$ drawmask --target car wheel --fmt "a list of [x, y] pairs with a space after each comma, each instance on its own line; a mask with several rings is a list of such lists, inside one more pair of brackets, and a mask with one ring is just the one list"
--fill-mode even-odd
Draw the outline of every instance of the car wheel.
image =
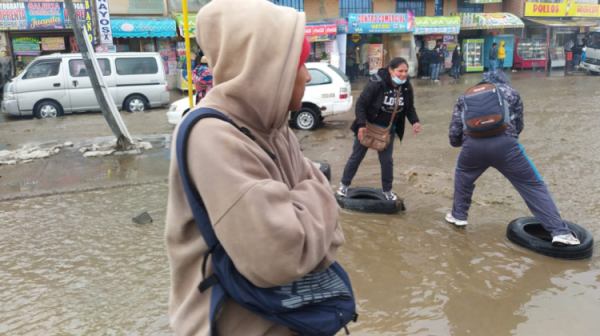
[[301, 130], [312, 130], [316, 129], [320, 120], [316, 112], [309, 108], [303, 108], [295, 113], [294, 118], [294, 123], [295, 127]]
[[593, 76], [600, 76], [600, 72], [589, 71], [591, 72], [589, 73]]
[[130, 112], [131, 113], [140, 112], [144, 112], [145, 110], [146, 105], [146, 101], [143, 97], [138, 95], [134, 95], [134, 96], [129, 97], [125, 102], [124, 106], [126, 111]]
[[63, 115], [62, 109], [60, 105], [52, 101], [43, 101], [38, 104], [34, 112], [35, 117], [39, 119], [56, 118]]

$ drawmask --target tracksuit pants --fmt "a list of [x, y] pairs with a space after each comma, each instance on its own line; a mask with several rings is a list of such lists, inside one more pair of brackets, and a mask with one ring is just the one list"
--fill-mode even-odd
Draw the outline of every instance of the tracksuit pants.
[[[382, 187], [384, 192], [388, 192], [392, 190], [393, 184], [393, 156], [392, 158], [395, 136], [395, 132], [392, 128], [391, 135], [390, 144], [384, 151], [378, 152], [379, 159], [381, 167], [381, 171]], [[369, 149], [361, 144], [359, 140], [355, 139], [353, 151], [345, 167], [341, 183], [346, 186], [350, 186], [356, 174], [361, 163]]]
[[509, 180], [518, 191], [532, 213], [552, 236], [562, 235], [571, 233], [562, 219], [551, 195], [547, 187], [531, 161], [525, 153], [523, 148], [514, 137], [498, 136], [489, 138], [477, 139], [468, 139], [463, 145], [458, 161], [455, 173], [455, 188], [452, 215], [458, 220], [466, 220], [471, 203], [476, 181], [489, 167], [495, 168]]

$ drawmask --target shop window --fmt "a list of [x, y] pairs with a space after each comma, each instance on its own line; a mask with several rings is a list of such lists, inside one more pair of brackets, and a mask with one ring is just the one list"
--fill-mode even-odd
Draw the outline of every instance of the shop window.
[[117, 74], [122, 75], [135, 75], [154, 74], [158, 73], [158, 65], [155, 58], [145, 57], [147, 58], [117, 58], [115, 61], [116, 70]]
[[267, 0], [278, 5], [290, 7], [295, 9], [300, 12], [304, 12], [304, 0]]
[[483, 4], [471, 3], [467, 0], [458, 0], [457, 5], [457, 12], [462, 13], [480, 13], [484, 11], [484, 6]]
[[339, 0], [340, 17], [348, 17], [349, 14], [354, 13], [360, 14], [363, 13], [372, 13], [372, 0]]
[[444, 12], [444, 0], [435, 0], [435, 16], [442, 16], [444, 15], [443, 10]]
[[[74, 60], [69, 60], [69, 69], [71, 77], [88, 77], [87, 69], [82, 59], [78, 59]], [[111, 70], [110, 61], [107, 59], [98, 59], [98, 62], [103, 75], [104, 76], [111, 76]]]
[[24, 79], [28, 79], [41, 78], [57, 76], [60, 71], [60, 62], [45, 62], [43, 63], [39, 63], [35, 64], [29, 68], [23, 78]]
[[408, 1], [398, 0], [396, 2], [396, 13], [407, 13], [407, 10], [411, 10], [414, 14], [416, 16], [425, 16], [425, 1], [423, 0], [412, 0]]
[[306, 85], [309, 86], [313, 86], [320, 85], [331, 84], [332, 82], [331, 78], [321, 71], [316, 69], [309, 69], [309, 72], [311, 76], [311, 81]]

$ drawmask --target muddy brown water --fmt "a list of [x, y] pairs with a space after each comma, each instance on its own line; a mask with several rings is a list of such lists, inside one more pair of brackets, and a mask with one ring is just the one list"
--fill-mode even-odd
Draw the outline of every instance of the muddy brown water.
[[[353, 335], [598, 335], [600, 307], [600, 258], [597, 251], [590, 260], [564, 261], [544, 257], [515, 246], [505, 238], [506, 225], [514, 218], [529, 215], [527, 208], [511, 185], [496, 172], [487, 171], [478, 182], [467, 229], [458, 229], [445, 223], [443, 217], [452, 205], [453, 170], [459, 151], [448, 145], [447, 132], [453, 100], [468, 87], [460, 84], [441, 88], [427, 85], [417, 87], [417, 107], [424, 131], [416, 138], [407, 132], [405, 142], [395, 147], [395, 190], [406, 202], [407, 211], [395, 216], [367, 215], [341, 211], [341, 219], [347, 242], [339, 254], [339, 260], [348, 271], [353, 282], [361, 316], [358, 323], [349, 326]], [[167, 187], [165, 183], [10, 201], [0, 203], [0, 220], [3, 229], [0, 238], [0, 335], [172, 335], [166, 315], [169, 283], [168, 264], [163, 241]], [[525, 104], [525, 128], [521, 141], [549, 187], [564, 218], [586, 227], [596, 238], [600, 237], [600, 176], [597, 168], [600, 161], [599, 121], [600, 88], [597, 77], [569, 77], [515, 81], [514, 86], [521, 91]], [[297, 132], [305, 155], [313, 159], [329, 161], [333, 168], [332, 191], [336, 186], [352, 145], [352, 136], [347, 129], [352, 115], [343, 115], [329, 120], [315, 132]], [[368, 153], [355, 180], [354, 186], [380, 187], [379, 164], [375, 153]], [[148, 209], [155, 219], [153, 224], [139, 227], [131, 223], [131, 216]]]

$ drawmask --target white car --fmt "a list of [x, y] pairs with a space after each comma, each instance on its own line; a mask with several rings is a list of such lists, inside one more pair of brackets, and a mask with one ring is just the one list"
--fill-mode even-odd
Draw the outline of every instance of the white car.
[[[291, 123], [297, 128], [303, 130], [314, 130], [325, 117], [345, 113], [349, 111], [353, 105], [353, 98], [350, 93], [351, 89], [350, 83], [348, 79], [340, 70], [333, 66], [326, 63], [305, 63], [311, 76], [311, 81], [307, 84], [301, 109], [291, 113]], [[189, 102], [188, 98], [184, 98], [173, 103], [167, 113], [168, 123], [175, 125], [180, 121], [184, 113], [189, 107]]]

